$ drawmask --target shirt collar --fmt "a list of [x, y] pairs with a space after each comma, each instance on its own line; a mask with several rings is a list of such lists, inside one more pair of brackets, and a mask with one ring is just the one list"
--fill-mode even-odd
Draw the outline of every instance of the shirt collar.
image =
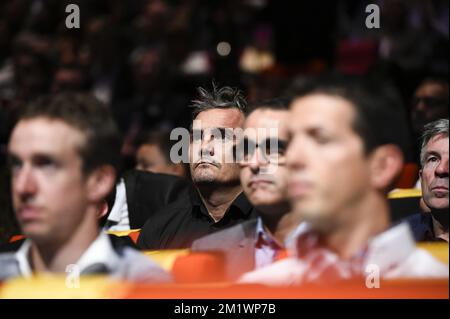
[[[281, 248], [271, 235], [265, 228], [261, 217], [258, 217], [257, 220], [255, 238], [255, 245], [275, 245], [275, 247]], [[305, 222], [301, 222], [296, 228], [287, 235], [284, 241], [284, 248], [289, 251], [294, 251], [295, 240], [301, 232], [302, 233], [307, 225]]]
[[[226, 213], [227, 214], [231, 209], [234, 212], [242, 213], [241, 214], [246, 217], [250, 215], [252, 211], [253, 207], [243, 192], [241, 192], [231, 204]], [[193, 207], [197, 208], [203, 214], [209, 216], [208, 212], [199, 194], [198, 190], [195, 187], [191, 192], [190, 196]]]
[[23, 277], [28, 278], [32, 276], [32, 270], [29, 261], [28, 261], [31, 244], [31, 240], [27, 239], [22, 243], [22, 244], [19, 249], [15, 254], [15, 257], [18, 263], [20, 273]]
[[117, 254], [114, 249], [108, 236], [104, 232], [100, 232], [99, 236], [96, 239], [88, 248], [76, 263], [80, 268], [80, 272], [86, 271], [89, 267], [95, 264], [100, 264], [105, 266], [110, 271], [116, 268], [120, 260], [119, 256]]
[[[120, 260], [111, 243], [106, 233], [100, 232], [99, 236], [91, 244], [76, 263], [78, 265], [80, 273], [87, 272], [88, 268], [94, 265], [101, 265], [110, 271], [116, 268]], [[19, 267], [20, 274], [24, 277], [28, 278], [32, 276], [33, 272], [30, 265], [29, 256], [31, 245], [31, 240], [27, 238], [15, 254]]]
[[266, 229], [263, 224], [261, 217], [258, 217], [257, 220], [256, 228], [255, 241], [255, 247], [260, 248], [263, 246], [269, 246], [273, 248], [280, 249], [282, 248], [272, 236]]
[[[364, 259], [364, 265], [376, 264], [380, 269], [380, 271], [384, 271], [402, 262], [416, 249], [416, 245], [408, 223], [401, 223], [371, 238], [368, 242], [366, 247], [356, 254], [352, 259], [359, 260]], [[293, 242], [290, 251], [294, 256], [300, 256], [303, 252], [307, 253], [308, 249], [312, 249], [318, 245], [318, 235], [311, 229], [310, 225], [306, 223], [301, 223], [297, 229]]]
[[108, 216], [107, 220], [112, 222], [117, 223], [120, 221], [122, 214], [123, 207], [127, 205], [126, 196], [126, 191], [124, 179], [122, 178], [116, 188], [116, 192], [115, 201], [113, 206]]

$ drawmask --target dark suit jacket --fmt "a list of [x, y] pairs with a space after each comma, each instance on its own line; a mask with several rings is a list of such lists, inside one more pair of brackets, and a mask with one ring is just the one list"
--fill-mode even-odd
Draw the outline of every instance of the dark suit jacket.
[[234, 281], [237, 279], [243, 274], [254, 269], [255, 265], [255, 244], [257, 219], [253, 219], [239, 224], [230, 228], [223, 230], [201, 238], [193, 242], [192, 246], [192, 250], [197, 251], [218, 251], [224, 253], [226, 262], [225, 268], [226, 270], [227, 280]]
[[159, 174], [135, 170], [131, 170], [123, 174], [125, 184], [130, 226], [131, 229], [137, 229], [142, 228], [146, 221], [162, 208], [188, 193], [191, 184], [188, 180], [175, 176], [164, 174]]
[[408, 218], [404, 219], [409, 225], [416, 241], [420, 242], [441, 241], [441, 239], [435, 237], [433, 226], [432, 217], [431, 213], [418, 213], [408, 217]]

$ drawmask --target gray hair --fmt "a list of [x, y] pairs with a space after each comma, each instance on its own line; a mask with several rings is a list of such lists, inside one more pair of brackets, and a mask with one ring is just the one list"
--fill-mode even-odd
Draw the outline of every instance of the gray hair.
[[421, 165], [423, 166], [425, 162], [425, 155], [426, 151], [425, 150], [428, 143], [431, 139], [438, 135], [443, 135], [448, 137], [449, 135], [449, 119], [440, 119], [429, 123], [424, 126], [424, 128], [422, 136], [422, 140], [420, 156]]
[[198, 88], [198, 98], [192, 101], [191, 107], [194, 108], [193, 113], [193, 118], [195, 119], [199, 113], [211, 109], [215, 109], [219, 108], [224, 109], [235, 108], [239, 110], [244, 114], [247, 104], [247, 103], [240, 90], [236, 88], [232, 88], [228, 86], [218, 88], [214, 82], [213, 84], [213, 88], [211, 92], [209, 92], [205, 89], [201, 87]]

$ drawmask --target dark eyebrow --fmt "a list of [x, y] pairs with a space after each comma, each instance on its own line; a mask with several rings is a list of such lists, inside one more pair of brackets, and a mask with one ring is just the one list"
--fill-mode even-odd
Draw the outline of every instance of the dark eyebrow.
[[432, 150], [431, 151], [427, 151], [425, 154], [427, 158], [428, 156], [432, 155], [436, 156], [441, 157], [441, 154], [436, 151]]

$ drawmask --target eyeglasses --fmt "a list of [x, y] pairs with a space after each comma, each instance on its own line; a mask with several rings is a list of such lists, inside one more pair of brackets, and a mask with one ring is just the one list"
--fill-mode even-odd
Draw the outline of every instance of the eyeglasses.
[[261, 155], [267, 162], [280, 164], [284, 163], [285, 158], [285, 154], [287, 146], [287, 141], [276, 138], [268, 138], [259, 143], [257, 143], [253, 140], [246, 138], [244, 138], [241, 142], [234, 147], [234, 151], [236, 160], [242, 164], [249, 164], [252, 157], [254, 156], [256, 149], [259, 149]]

